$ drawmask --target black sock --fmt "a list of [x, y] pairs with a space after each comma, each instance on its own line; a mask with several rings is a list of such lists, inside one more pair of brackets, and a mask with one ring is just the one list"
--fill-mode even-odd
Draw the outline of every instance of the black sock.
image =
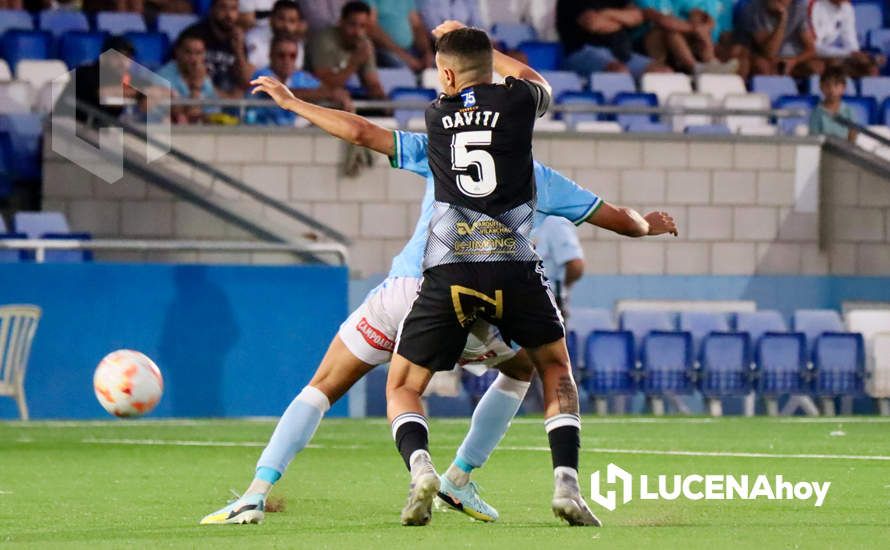
[[420, 450], [428, 450], [428, 430], [426, 420], [423, 416], [415, 413], [407, 413], [398, 416], [392, 423], [394, 431], [394, 437], [396, 445], [409, 471], [411, 470], [410, 458], [415, 451]]
[[580, 431], [578, 427], [574, 426], [560, 426], [548, 432], [548, 438], [551, 451], [553, 468], [562, 467], [569, 467], [575, 470], [578, 470], [580, 441]]

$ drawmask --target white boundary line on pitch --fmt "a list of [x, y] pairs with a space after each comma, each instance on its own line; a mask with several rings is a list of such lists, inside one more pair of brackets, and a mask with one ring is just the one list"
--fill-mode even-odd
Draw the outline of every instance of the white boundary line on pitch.
[[[798, 454], [748, 452], [700, 451], [628, 449], [596, 448], [585, 448], [581, 452], [604, 454], [626, 454], [672, 456], [751, 458], [782, 459], [817, 459], [890, 461], [890, 456], [880, 455], [849, 455], [815, 454], [808, 453]], [[80, 442], [94, 444], [164, 446], [223, 447], [266, 447], [266, 442], [243, 442], [184, 440], [139, 439], [85, 438]], [[501, 451], [550, 452], [550, 447], [530, 446], [514, 446], [507, 445], [498, 447]], [[342, 450], [366, 449], [371, 447], [363, 445], [339, 445], [309, 444], [307, 448]]]

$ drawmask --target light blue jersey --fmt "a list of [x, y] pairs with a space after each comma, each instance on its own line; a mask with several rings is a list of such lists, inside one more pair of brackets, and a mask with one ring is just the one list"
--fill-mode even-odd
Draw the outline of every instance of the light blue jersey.
[[[429, 224], [433, 212], [434, 194], [434, 184], [428, 161], [427, 151], [428, 139], [427, 134], [395, 131], [395, 155], [390, 159], [393, 167], [407, 170], [426, 178], [426, 187], [419, 218], [411, 239], [398, 255], [393, 259], [389, 277], [421, 277], [424, 252], [428, 236]], [[581, 187], [552, 169], [535, 161], [534, 166], [537, 191], [537, 201], [534, 225], [538, 226], [548, 216], [559, 216], [567, 219], [576, 225], [583, 223], [602, 203], [602, 199], [592, 192]]]

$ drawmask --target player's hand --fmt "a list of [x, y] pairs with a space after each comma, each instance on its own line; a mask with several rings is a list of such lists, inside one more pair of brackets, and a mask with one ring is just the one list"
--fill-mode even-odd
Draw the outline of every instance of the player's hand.
[[433, 36], [437, 39], [441, 38], [445, 34], [452, 31], [466, 27], [463, 23], [453, 20], [447, 20], [442, 23], [438, 26], [432, 31]]
[[678, 236], [678, 230], [674, 220], [667, 212], [659, 211], [654, 211], [645, 215], [644, 218], [649, 225], [649, 236], [654, 236], [668, 233], [675, 236]]
[[261, 76], [256, 79], [251, 81], [250, 84], [255, 87], [251, 92], [251, 94], [265, 93], [271, 97], [279, 106], [284, 108], [287, 102], [297, 99], [291, 90], [281, 82], [273, 78], [265, 76]]

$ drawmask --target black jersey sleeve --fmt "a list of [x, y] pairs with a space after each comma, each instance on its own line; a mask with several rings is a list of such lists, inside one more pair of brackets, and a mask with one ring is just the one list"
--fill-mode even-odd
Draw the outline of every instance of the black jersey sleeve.
[[538, 83], [533, 81], [522, 79], [516, 79], [512, 77], [507, 77], [504, 82], [509, 86], [521, 85], [527, 88], [531, 94], [535, 107], [536, 117], [540, 118], [546, 113], [550, 106], [551, 102], [551, 94], [545, 87]]

